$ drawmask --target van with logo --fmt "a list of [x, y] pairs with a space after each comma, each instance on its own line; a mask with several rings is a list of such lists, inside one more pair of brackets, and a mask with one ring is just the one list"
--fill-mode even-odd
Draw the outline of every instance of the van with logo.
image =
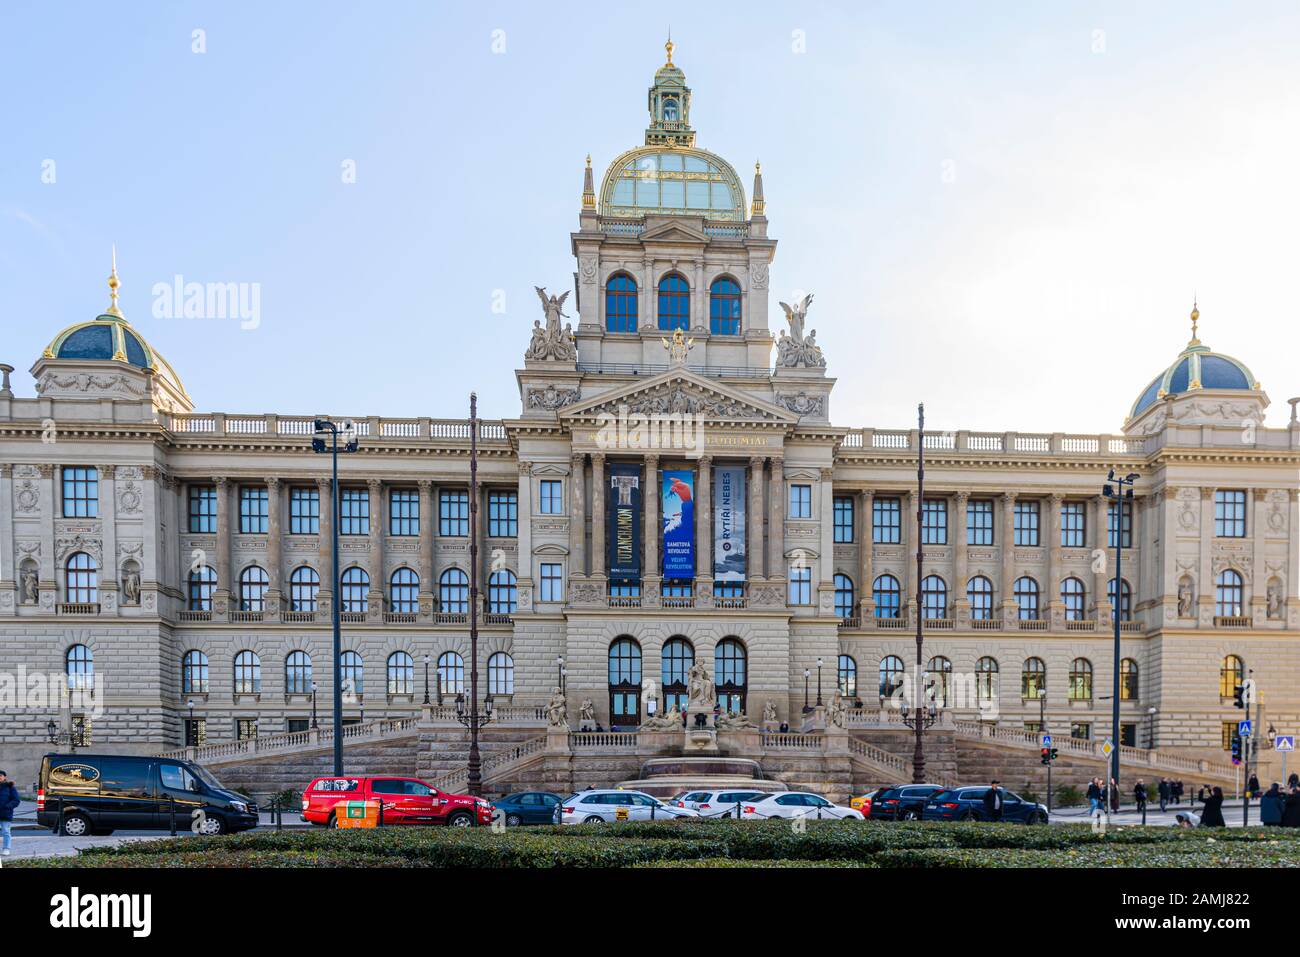
[[192, 762], [152, 756], [50, 753], [43, 756], [37, 786], [37, 823], [59, 833], [74, 837], [111, 834], [115, 830], [168, 829], [211, 835], [247, 830], [258, 826], [258, 809], [247, 798], [223, 787], [209, 771]]

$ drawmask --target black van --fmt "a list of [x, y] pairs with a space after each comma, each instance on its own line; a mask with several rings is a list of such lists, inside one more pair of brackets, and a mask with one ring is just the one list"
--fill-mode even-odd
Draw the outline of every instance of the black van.
[[71, 836], [111, 834], [115, 829], [170, 829], [175, 821], [176, 830], [213, 835], [255, 828], [259, 821], [257, 806], [224, 787], [202, 766], [175, 759], [137, 755], [48, 754], [42, 759], [37, 792], [37, 822], [59, 833], [62, 818], [62, 833]]

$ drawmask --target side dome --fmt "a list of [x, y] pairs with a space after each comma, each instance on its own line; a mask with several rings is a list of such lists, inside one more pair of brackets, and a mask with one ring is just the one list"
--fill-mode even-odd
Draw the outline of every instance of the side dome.
[[1167, 396], [1202, 390], [1233, 391], [1260, 391], [1260, 385], [1246, 365], [1233, 357], [1214, 352], [1202, 343], [1197, 336], [1198, 309], [1194, 306], [1191, 315], [1193, 327], [1191, 341], [1168, 368], [1149, 383], [1132, 406], [1129, 419], [1135, 418]]

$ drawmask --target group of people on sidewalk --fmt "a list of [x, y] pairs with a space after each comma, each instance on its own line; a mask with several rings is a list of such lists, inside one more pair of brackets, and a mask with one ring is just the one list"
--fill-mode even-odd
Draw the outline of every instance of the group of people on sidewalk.
[[1300, 827], [1300, 777], [1294, 774], [1289, 777], [1286, 791], [1275, 781], [1268, 791], [1260, 795], [1260, 822], [1267, 826]]
[[1090, 814], [1109, 807], [1112, 813], [1118, 813], [1120, 805], [1119, 792], [1113, 777], [1107, 785], [1101, 777], [1094, 777], [1089, 782], [1086, 793], [1090, 808]]

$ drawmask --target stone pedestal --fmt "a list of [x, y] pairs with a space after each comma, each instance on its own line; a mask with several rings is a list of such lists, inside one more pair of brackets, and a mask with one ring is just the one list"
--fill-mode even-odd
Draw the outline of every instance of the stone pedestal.
[[719, 753], [717, 733], [712, 727], [704, 729], [689, 727], [685, 733], [685, 742], [683, 748], [683, 754], [689, 755], [710, 754], [715, 754]]

